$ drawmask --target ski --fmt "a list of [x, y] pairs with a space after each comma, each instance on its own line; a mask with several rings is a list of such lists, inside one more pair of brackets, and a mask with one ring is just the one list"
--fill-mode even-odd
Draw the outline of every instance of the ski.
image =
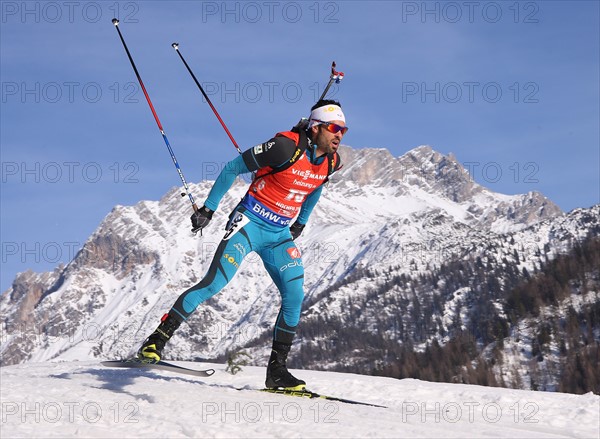
[[337, 402], [348, 404], [361, 405], [382, 408], [388, 408], [388, 407], [371, 403], [360, 401], [352, 400], [330, 396], [324, 395], [307, 390], [291, 390], [272, 388], [265, 388], [259, 390], [262, 392], [285, 395], [288, 396], [305, 398], [312, 399], [323, 399], [328, 401]]
[[[216, 373], [214, 369], [197, 370], [175, 365], [167, 362], [162, 361], [154, 362], [144, 361], [138, 358], [129, 358], [131, 359], [102, 361], [101, 364], [106, 367], [129, 368], [143, 368], [167, 371], [184, 374], [203, 377], [209, 377]], [[304, 389], [305, 390], [297, 390], [265, 388], [263, 389], [254, 389], [261, 392], [311, 399], [321, 399], [333, 402], [338, 402], [348, 404], [368, 406], [380, 408], [388, 408], [388, 407], [371, 403], [324, 395]], [[247, 388], [236, 388], [236, 390], [250, 390]]]
[[164, 361], [152, 362], [144, 361], [138, 358], [131, 358], [131, 359], [104, 361], [101, 362], [102, 365], [108, 367], [133, 368], [143, 368], [161, 370], [184, 374], [202, 377], [209, 377], [216, 373], [214, 369], [197, 370], [179, 366]]

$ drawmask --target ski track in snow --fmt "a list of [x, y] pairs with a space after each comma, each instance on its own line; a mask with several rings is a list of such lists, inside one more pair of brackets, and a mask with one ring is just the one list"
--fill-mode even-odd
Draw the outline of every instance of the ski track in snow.
[[433, 383], [410, 379], [398, 380], [389, 378], [316, 371], [296, 371], [296, 375], [308, 381], [310, 389], [323, 394], [388, 406], [387, 409], [262, 393], [251, 390], [263, 386], [264, 367], [245, 367], [236, 376], [227, 373], [223, 364], [173, 362], [191, 368], [216, 368], [215, 376], [203, 379], [163, 371], [105, 368], [96, 361], [31, 363], [0, 368], [1, 390], [1, 429], [3, 438], [58, 437], [195, 437], [210, 438], [349, 437], [480, 438], [492, 437], [511, 438], [600, 438], [600, 397], [591, 393], [584, 395], [537, 392], [457, 384]]

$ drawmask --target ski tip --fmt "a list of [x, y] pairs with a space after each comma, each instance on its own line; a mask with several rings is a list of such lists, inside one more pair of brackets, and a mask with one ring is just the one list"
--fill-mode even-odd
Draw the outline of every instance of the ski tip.
[[204, 370], [192, 369], [180, 366], [164, 361], [146, 361], [135, 357], [127, 359], [101, 361], [100, 364], [106, 367], [127, 368], [143, 368], [156, 369], [173, 372], [202, 377], [210, 377], [217, 371], [213, 368]]

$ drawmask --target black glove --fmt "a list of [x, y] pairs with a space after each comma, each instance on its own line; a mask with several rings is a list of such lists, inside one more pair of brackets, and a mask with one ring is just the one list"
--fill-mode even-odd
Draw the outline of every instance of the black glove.
[[305, 224], [301, 224], [297, 222], [296, 222], [290, 226], [290, 232], [292, 236], [293, 240], [294, 240], [300, 236], [305, 226]]
[[212, 218], [214, 212], [205, 206], [202, 206], [199, 210], [194, 212], [191, 217], [192, 227], [192, 232], [195, 233], [200, 230], [206, 227], [209, 223]]

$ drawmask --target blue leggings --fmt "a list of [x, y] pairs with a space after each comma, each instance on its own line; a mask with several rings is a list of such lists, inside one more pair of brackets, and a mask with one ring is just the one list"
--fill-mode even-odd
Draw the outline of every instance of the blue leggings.
[[281, 294], [281, 308], [274, 328], [274, 341], [291, 345], [299, 321], [304, 292], [304, 270], [300, 253], [295, 244], [287, 227], [277, 228], [270, 226], [250, 213], [243, 213], [238, 210], [233, 214], [226, 233], [218, 247], [208, 271], [201, 281], [181, 294], [173, 306], [170, 314], [184, 320], [202, 303], [221, 291], [234, 276], [246, 255], [253, 251], [259, 255], [267, 271]]

